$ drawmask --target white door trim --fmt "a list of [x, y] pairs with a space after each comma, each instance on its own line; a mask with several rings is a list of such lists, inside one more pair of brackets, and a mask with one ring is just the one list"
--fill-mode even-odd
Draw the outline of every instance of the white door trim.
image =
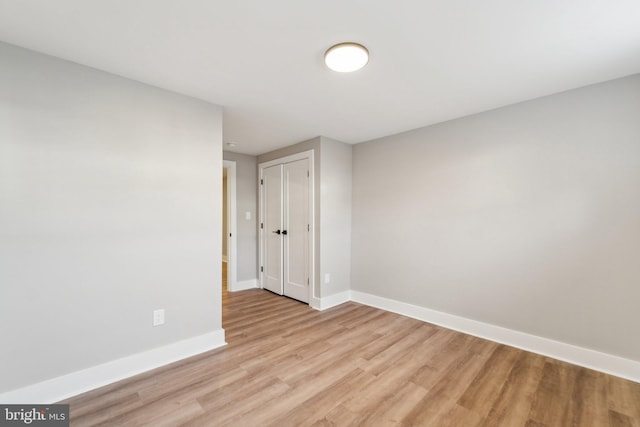
[[230, 235], [227, 235], [227, 285], [229, 291], [235, 291], [237, 282], [237, 252], [236, 207], [236, 161], [223, 160], [223, 168], [227, 168], [227, 222], [227, 228]]
[[260, 225], [264, 223], [264, 213], [263, 209], [264, 205], [263, 196], [263, 192], [261, 183], [263, 179], [263, 170], [268, 167], [304, 159], [308, 159], [309, 165], [309, 222], [310, 226], [308, 243], [309, 245], [309, 305], [312, 301], [315, 294], [315, 269], [316, 265], [315, 242], [315, 185], [314, 162], [314, 150], [309, 150], [258, 164], [259, 171], [258, 175], [259, 201], [259, 242], [258, 246], [259, 254], [259, 260], [258, 271], [259, 277], [258, 284], [260, 288], [264, 288], [263, 284], [264, 276], [261, 267], [264, 266], [264, 237], [265, 229]]

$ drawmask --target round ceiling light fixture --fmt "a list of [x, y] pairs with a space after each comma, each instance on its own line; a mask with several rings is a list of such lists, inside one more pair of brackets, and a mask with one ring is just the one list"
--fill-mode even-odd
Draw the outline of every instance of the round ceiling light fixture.
[[324, 57], [325, 63], [329, 69], [338, 72], [343, 72], [343, 73], [356, 71], [362, 68], [368, 63], [369, 57], [369, 52], [364, 46], [353, 42], [345, 42], [334, 45], [327, 50]]

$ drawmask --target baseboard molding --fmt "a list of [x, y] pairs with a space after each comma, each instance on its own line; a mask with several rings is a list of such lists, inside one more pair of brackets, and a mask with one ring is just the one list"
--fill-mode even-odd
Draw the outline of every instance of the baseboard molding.
[[[324, 310], [349, 301], [353, 301], [451, 329], [550, 357], [640, 383], [640, 362], [540, 337], [402, 302], [357, 291], [346, 291], [323, 298], [313, 298], [310, 305], [316, 310]], [[7, 404], [39, 403], [44, 404], [54, 403], [85, 392], [225, 345], [225, 337], [223, 328], [213, 332], [133, 355], [25, 387], [0, 394], [0, 403]], [[252, 286], [247, 289], [256, 287], [257, 281], [252, 280], [238, 283], [253, 282]]]
[[351, 291], [345, 291], [335, 294], [322, 298], [312, 298], [311, 307], [315, 309], [320, 311], [328, 309], [336, 306], [342, 304], [351, 300]]
[[321, 301], [321, 299], [316, 297], [311, 297], [309, 304], [310, 307], [312, 308], [320, 311]]
[[357, 291], [351, 291], [351, 300], [356, 302], [413, 318], [454, 330], [539, 354], [640, 383], [640, 362], [553, 340], [513, 330], [418, 306]]
[[11, 391], [0, 394], [0, 402], [4, 404], [23, 404], [28, 403], [51, 404], [94, 389], [189, 357], [226, 345], [224, 328], [219, 330], [140, 353], [129, 356], [89, 368]]
[[237, 281], [233, 286], [229, 288], [229, 291], [232, 292], [258, 288], [258, 283], [257, 279], [252, 279], [248, 280], [242, 281]]

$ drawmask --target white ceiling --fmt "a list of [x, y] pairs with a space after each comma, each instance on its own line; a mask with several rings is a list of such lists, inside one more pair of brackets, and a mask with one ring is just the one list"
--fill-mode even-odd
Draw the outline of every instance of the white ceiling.
[[[225, 106], [224, 140], [238, 143], [231, 151], [256, 154], [322, 135], [352, 144], [581, 86], [640, 72], [640, 0], [227, 0], [0, 0], [0, 40], [15, 44]], [[342, 40], [363, 43], [372, 54], [368, 66], [353, 74], [337, 74], [323, 67], [323, 51]]]

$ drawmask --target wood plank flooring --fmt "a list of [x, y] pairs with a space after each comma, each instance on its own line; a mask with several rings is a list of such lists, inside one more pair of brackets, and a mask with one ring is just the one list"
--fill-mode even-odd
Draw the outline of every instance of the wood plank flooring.
[[118, 425], [189, 426], [505, 426], [640, 426], [640, 384], [628, 381], [355, 303], [347, 303], [323, 312], [318, 312], [301, 303], [260, 290], [223, 294], [223, 326], [226, 331], [226, 346], [69, 399], [72, 426]]

